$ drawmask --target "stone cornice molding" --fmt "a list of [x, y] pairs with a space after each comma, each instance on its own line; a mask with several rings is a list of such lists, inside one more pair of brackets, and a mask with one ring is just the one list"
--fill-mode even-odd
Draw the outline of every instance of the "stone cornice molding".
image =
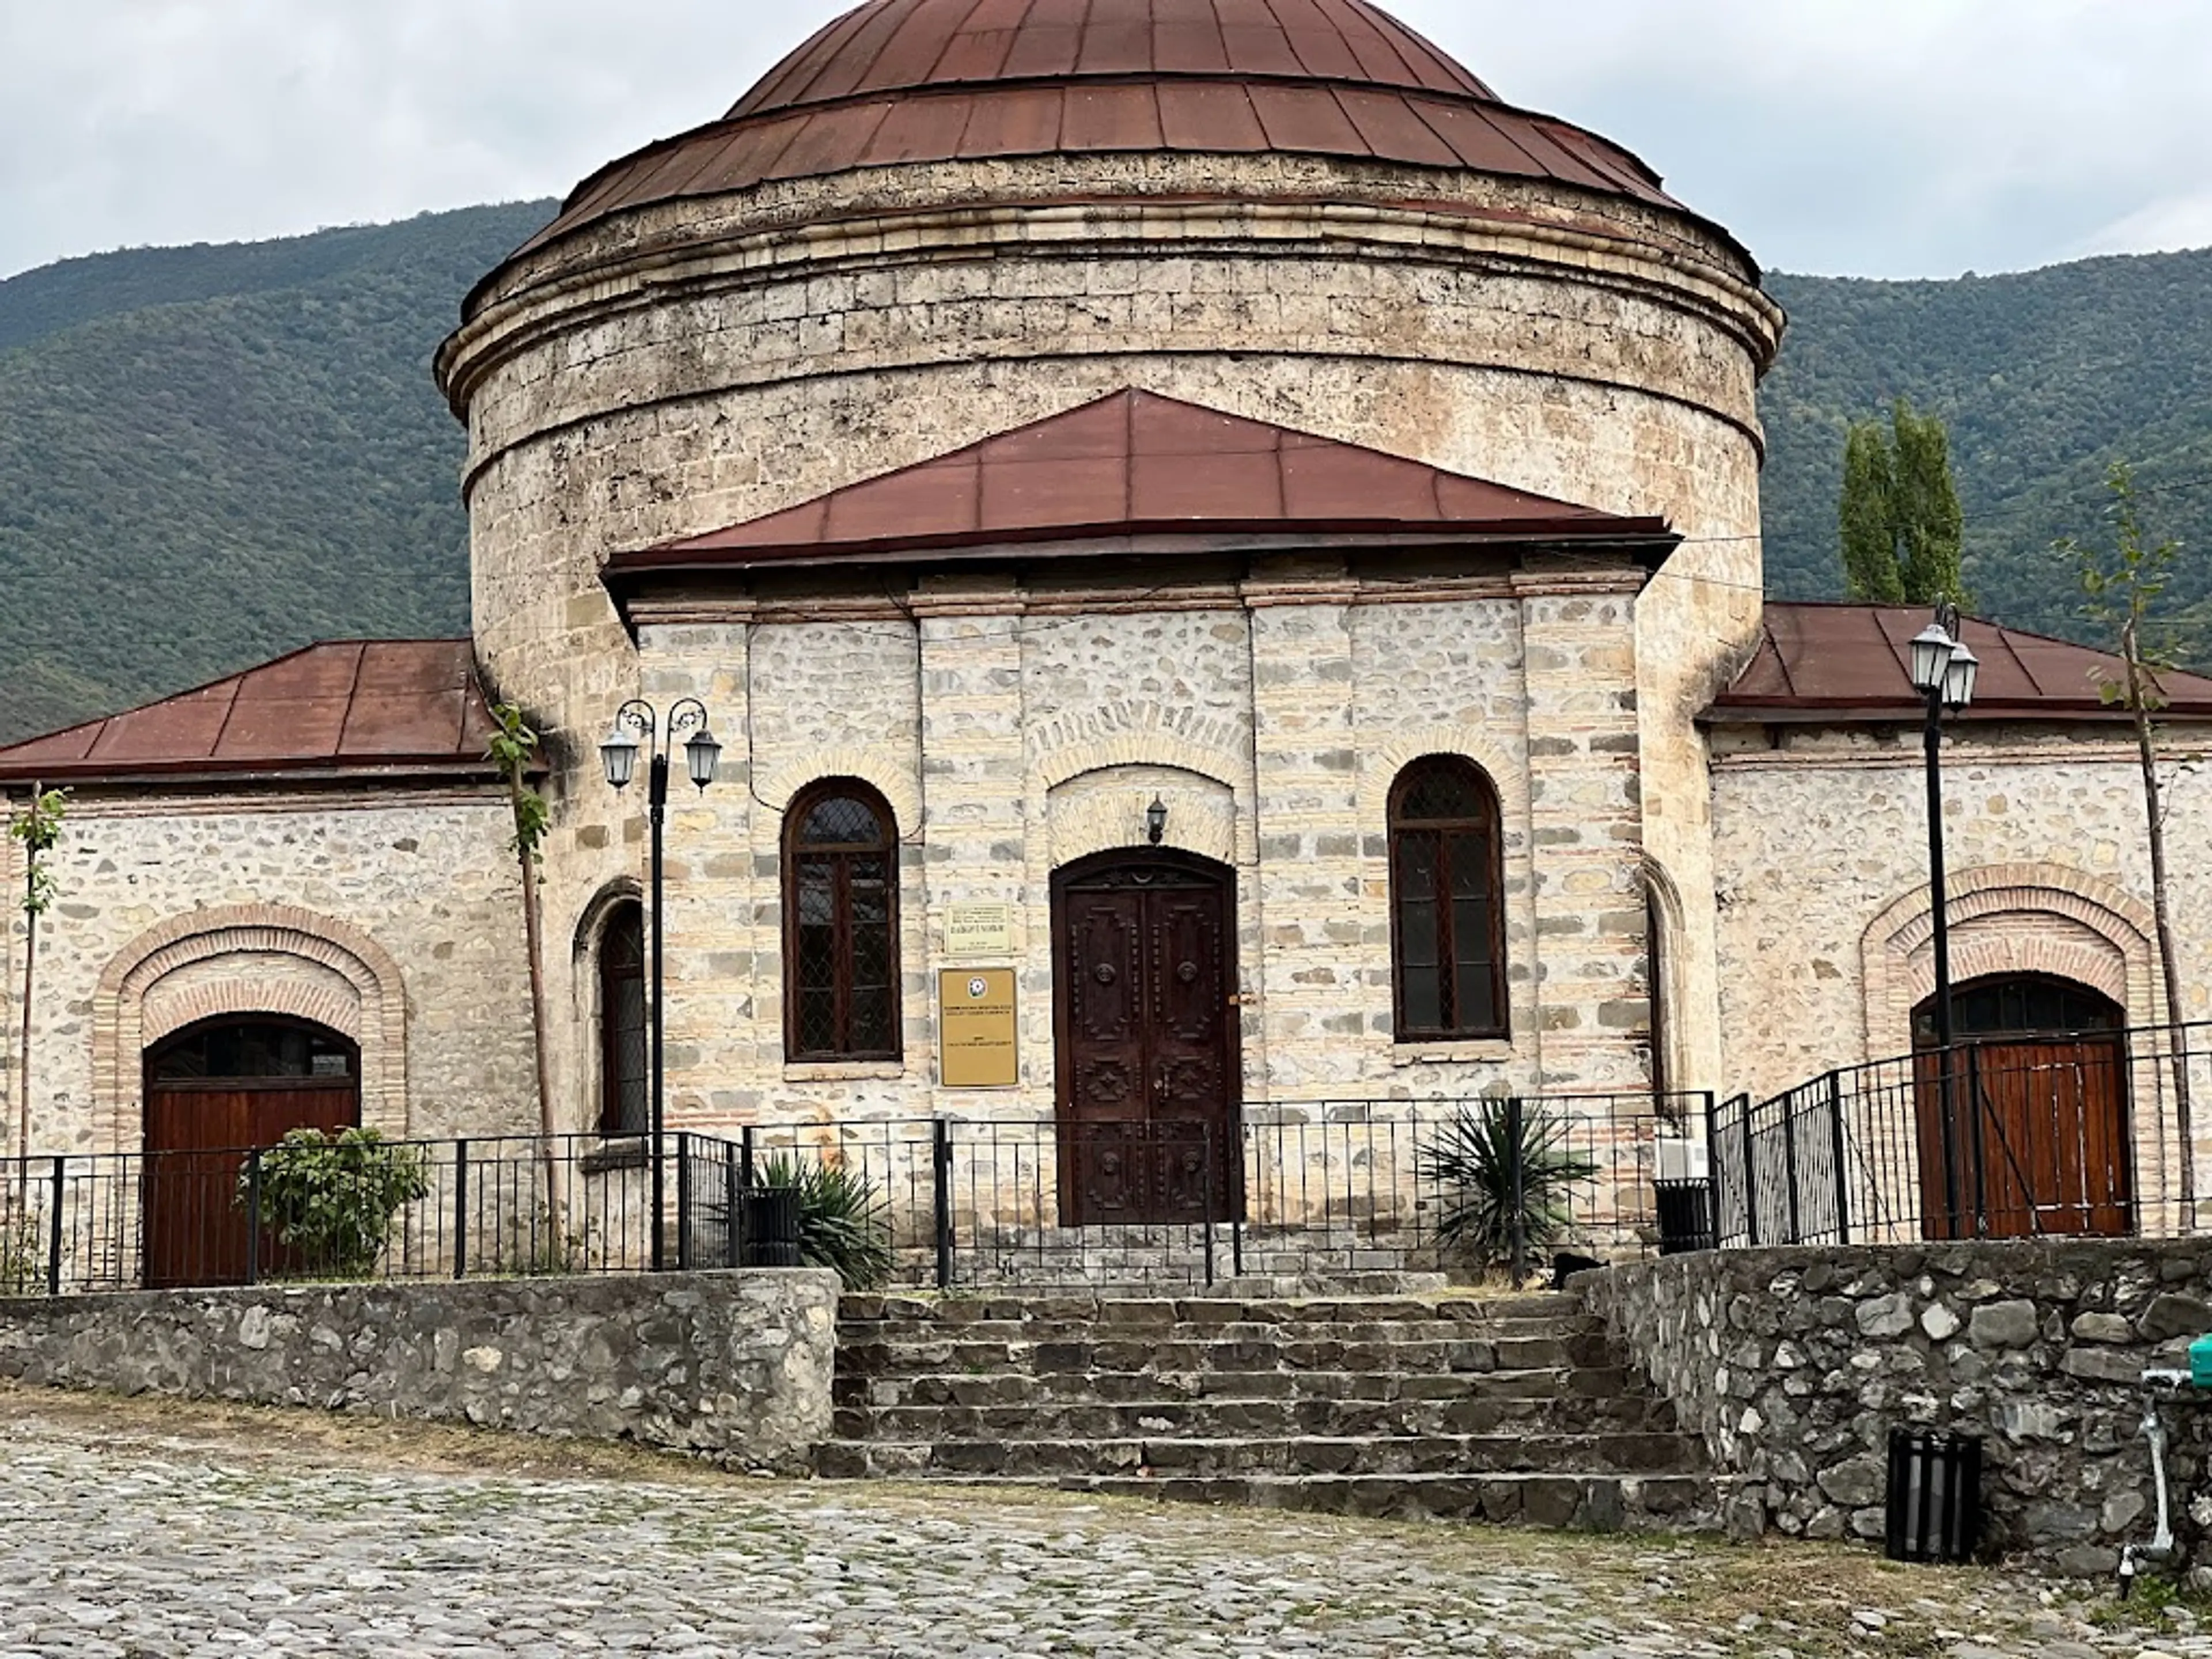
[[1190, 581], [1167, 589], [1116, 586], [1056, 589], [1048, 592], [1018, 590], [959, 596], [838, 596], [764, 599], [756, 596], [702, 594], [667, 600], [634, 599], [628, 609], [638, 629], [685, 626], [783, 626], [866, 622], [912, 624], [919, 619], [973, 617], [1058, 618], [1088, 616], [1332, 606], [1350, 607], [1510, 600], [1536, 597], [1633, 596], [1644, 586], [1640, 572], [1610, 576], [1587, 572], [1571, 578], [1511, 575], [1294, 581], [1256, 578], [1240, 582]]
[[[525, 261], [544, 274], [483, 303], [438, 352], [439, 380], [462, 416], [485, 378], [511, 357], [549, 337], [592, 327], [644, 307], [838, 271], [1019, 257], [1094, 258], [1139, 249], [1311, 251], [1326, 257], [1392, 258], [1462, 268], [1471, 262], [1634, 294], [1694, 314], [1732, 336], [1759, 366], [1772, 362], [1785, 320], [1778, 303], [1724, 264], [1635, 239], [1461, 204], [1414, 206], [1389, 200], [1353, 201], [1358, 188], [1340, 173], [1330, 177], [1328, 198], [1261, 199], [1269, 186], [1255, 180], [1249, 195], [1224, 195], [1217, 179], [1187, 197], [1135, 194], [1109, 168], [1091, 191], [1060, 200], [1018, 181], [1026, 169], [1000, 166], [971, 176], [1005, 179], [988, 199], [954, 199], [936, 209], [836, 213], [826, 198], [811, 218], [769, 224], [741, 212], [716, 220], [710, 203], [665, 204], [658, 234], [578, 237], [556, 258]], [[854, 199], [850, 180], [840, 180], [846, 203]]]

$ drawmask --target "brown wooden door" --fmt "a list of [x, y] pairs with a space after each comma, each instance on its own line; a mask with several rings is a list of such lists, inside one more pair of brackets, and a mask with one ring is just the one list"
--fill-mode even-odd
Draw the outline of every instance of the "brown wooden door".
[[[330, 1133], [360, 1122], [359, 1086], [356, 1076], [263, 1078], [198, 1077], [184, 1079], [154, 1076], [157, 1066], [149, 1063], [145, 1097], [144, 1283], [151, 1289], [246, 1283], [253, 1255], [246, 1207], [240, 1201], [239, 1182], [248, 1149], [272, 1146], [294, 1128], [314, 1127]], [[257, 1258], [262, 1275], [276, 1276], [286, 1267], [276, 1242], [264, 1233]]]
[[1945, 1086], [1937, 1054], [1922, 1054], [1915, 1063], [1924, 1236], [1932, 1238], [2050, 1235], [2127, 1236], [2136, 1226], [2127, 1115], [2127, 1062], [2122, 1038], [2117, 1035], [1976, 1042], [1954, 1051], [1949, 1133], [1946, 1137]]
[[1064, 1224], [1160, 1224], [1231, 1219], [1243, 1199], [1231, 874], [1178, 854], [1111, 855], [1063, 872], [1054, 883], [1060, 1213]]

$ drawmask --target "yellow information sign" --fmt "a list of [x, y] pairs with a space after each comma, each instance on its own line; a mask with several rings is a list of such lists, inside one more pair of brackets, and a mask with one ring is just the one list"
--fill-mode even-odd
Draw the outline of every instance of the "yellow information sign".
[[1015, 970], [1009, 969], [962, 968], [940, 970], [939, 1018], [940, 1083], [947, 1088], [998, 1089], [1018, 1087], [1019, 1079]]

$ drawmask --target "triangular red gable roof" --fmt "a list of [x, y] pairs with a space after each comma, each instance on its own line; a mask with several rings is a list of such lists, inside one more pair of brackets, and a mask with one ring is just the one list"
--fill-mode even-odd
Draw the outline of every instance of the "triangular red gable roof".
[[184, 775], [300, 773], [347, 776], [491, 774], [486, 753], [493, 723], [475, 673], [471, 641], [328, 642], [316, 644], [200, 688], [0, 750], [0, 782], [73, 783]]
[[[1749, 664], [1706, 714], [1708, 720], [1802, 720], [1854, 716], [1920, 718], [1925, 702], [1910, 681], [1911, 642], [1932, 620], [1929, 608], [1854, 604], [1768, 602], [1759, 647]], [[2102, 702], [2101, 688], [2123, 672], [2118, 659], [2081, 646], [1968, 617], [1961, 630], [1981, 665], [1974, 702], [1965, 716], [1979, 719], [2126, 717]], [[2179, 672], [2161, 675], [2173, 717], [2212, 718], [2212, 679]]]
[[606, 567], [610, 576], [680, 568], [722, 568], [1133, 537], [1298, 532], [1336, 535], [1428, 533], [1442, 537], [1511, 540], [1596, 539], [1640, 544], [1662, 557], [1676, 542], [1662, 519], [1622, 517], [1447, 471], [1397, 456], [1131, 389], [728, 529], [617, 556]]

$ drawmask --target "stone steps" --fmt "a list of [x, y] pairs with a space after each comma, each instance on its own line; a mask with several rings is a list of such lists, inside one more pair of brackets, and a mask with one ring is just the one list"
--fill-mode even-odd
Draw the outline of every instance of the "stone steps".
[[1599, 1333], [1569, 1338], [1465, 1337], [1448, 1341], [1356, 1341], [1331, 1337], [1237, 1340], [1187, 1335], [1152, 1339], [1138, 1334], [1107, 1340], [988, 1341], [864, 1337], [840, 1347], [839, 1362], [853, 1376], [910, 1375], [917, 1372], [1084, 1376], [1098, 1374], [1188, 1376], [1258, 1371], [1458, 1374], [1567, 1368], [1602, 1364], [1607, 1353], [1607, 1339]]
[[1720, 1512], [1717, 1486], [1703, 1474], [1702, 1446], [1679, 1431], [1672, 1407], [1628, 1373], [1603, 1328], [1571, 1297], [1501, 1297], [1439, 1291], [1420, 1295], [1116, 1297], [1101, 1294], [847, 1298], [841, 1311], [835, 1439], [817, 1448], [817, 1472], [829, 1479], [904, 1479], [1044, 1485], [1198, 1501], [1580, 1526], [1705, 1525]]
[[1685, 1437], [1673, 1433], [1620, 1433], [1575, 1435], [1395, 1436], [1200, 1438], [1170, 1436], [1143, 1439], [946, 1438], [908, 1442], [875, 1438], [831, 1441], [817, 1449], [816, 1471], [830, 1479], [913, 1479], [943, 1474], [1051, 1478], [1148, 1474], [1175, 1479], [1231, 1476], [1520, 1474], [1677, 1474], [1695, 1456]]
[[1220, 1286], [1202, 1294], [1168, 1297], [1087, 1290], [1064, 1293], [924, 1295], [848, 1295], [840, 1304], [840, 1328], [883, 1322], [949, 1327], [984, 1323], [1049, 1324], [1059, 1321], [1109, 1325], [1301, 1323], [1340, 1320], [1372, 1322], [1412, 1320], [1482, 1322], [1498, 1320], [1592, 1321], [1578, 1297], [1559, 1292], [1496, 1297], [1444, 1291], [1438, 1290], [1420, 1294], [1367, 1293], [1339, 1284], [1333, 1293], [1292, 1297], [1241, 1292], [1232, 1286]]
[[1488, 1372], [1443, 1373], [1310, 1371], [1091, 1374], [970, 1373], [837, 1376], [832, 1388], [837, 1405], [881, 1408], [905, 1405], [988, 1405], [1120, 1404], [1152, 1400], [1325, 1401], [1520, 1401], [1580, 1395], [1601, 1398], [1626, 1393], [1635, 1386], [1624, 1367], [1581, 1367]]
[[1147, 1399], [1113, 1402], [961, 1405], [915, 1404], [838, 1408], [835, 1431], [841, 1439], [861, 1440], [876, 1435], [899, 1441], [1005, 1440], [1030, 1436], [1103, 1440], [1142, 1439], [1171, 1434], [1200, 1438], [1485, 1435], [1510, 1431], [1534, 1434], [1619, 1432], [1673, 1433], [1678, 1424], [1671, 1402], [1639, 1395], [1601, 1396], [1556, 1395], [1495, 1397], [1471, 1395], [1451, 1401], [1326, 1399]]

